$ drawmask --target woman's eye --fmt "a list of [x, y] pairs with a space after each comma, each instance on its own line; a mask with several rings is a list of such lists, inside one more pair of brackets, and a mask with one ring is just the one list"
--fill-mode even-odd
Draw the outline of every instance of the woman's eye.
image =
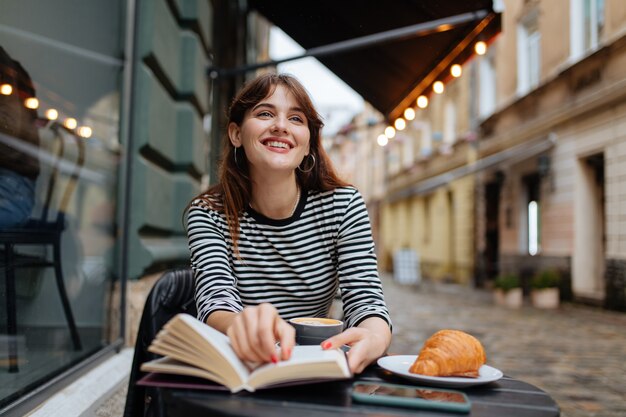
[[270, 112], [266, 111], [262, 111], [257, 114], [257, 116], [262, 117], [270, 117], [272, 116]]
[[291, 120], [299, 123], [303, 123], [304, 121], [304, 119], [302, 117], [298, 116], [293, 116], [292, 115]]

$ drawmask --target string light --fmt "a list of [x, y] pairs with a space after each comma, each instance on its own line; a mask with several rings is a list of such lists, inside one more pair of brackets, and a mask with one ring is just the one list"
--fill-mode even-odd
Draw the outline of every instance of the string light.
[[409, 121], [414, 119], [416, 115], [415, 112], [415, 110], [413, 108], [409, 107], [404, 112], [404, 118]]
[[396, 132], [394, 128], [391, 126], [386, 127], [386, 128], [384, 133], [387, 138], [390, 139], [394, 137]]
[[33, 97], [30, 97], [26, 99], [24, 103], [25, 107], [35, 110], [36, 109], [39, 107], [39, 102], [37, 98]]
[[443, 93], [445, 88], [443, 82], [439, 81], [436, 81], [433, 85], [433, 91], [437, 94], [441, 94]]
[[398, 118], [394, 123], [395, 128], [399, 131], [404, 130], [406, 126], [406, 122], [404, 119], [400, 118]]
[[418, 107], [423, 109], [427, 107], [428, 105], [428, 101], [429, 101], [427, 97], [423, 95], [420, 95], [417, 99], [417, 101], [416, 102]]
[[56, 120], [58, 117], [58, 112], [56, 109], [52, 108], [50, 109], [48, 109], [45, 113], [46, 118], [49, 120]]
[[453, 64], [450, 70], [452, 76], [456, 78], [460, 77], [462, 74], [462, 69], [461, 65], [457, 64]]
[[384, 134], [382, 134], [377, 137], [377, 142], [379, 146], [383, 147], [387, 145], [388, 143], [388, 139], [386, 135]]
[[485, 42], [483, 41], [478, 41], [475, 45], [475, 52], [479, 55], [483, 55], [485, 54], [487, 50], [487, 46]]
[[0, 87], [0, 93], [7, 96], [12, 94], [13, 90], [12, 86], [9, 84], [2, 84]]

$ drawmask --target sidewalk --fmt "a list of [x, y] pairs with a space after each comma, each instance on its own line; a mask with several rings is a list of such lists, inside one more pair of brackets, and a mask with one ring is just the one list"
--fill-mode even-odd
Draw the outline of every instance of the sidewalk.
[[417, 354], [426, 338], [439, 329], [454, 328], [473, 334], [483, 343], [488, 357], [488, 364], [502, 370], [505, 374], [533, 384], [548, 392], [558, 403], [564, 417], [620, 417], [626, 415], [626, 314], [566, 303], [554, 312], [525, 307], [519, 310], [510, 310], [493, 305], [490, 292], [457, 285], [422, 282], [420, 286], [396, 284], [389, 276], [383, 276], [383, 285], [394, 324], [394, 336], [390, 353]]

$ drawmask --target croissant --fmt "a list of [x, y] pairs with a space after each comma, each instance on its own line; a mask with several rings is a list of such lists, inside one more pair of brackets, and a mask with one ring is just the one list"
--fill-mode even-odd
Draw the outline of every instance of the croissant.
[[474, 337], [464, 332], [456, 330], [440, 330], [427, 339], [418, 356], [418, 357], [409, 369], [409, 372], [422, 375], [443, 377], [448, 376], [475, 377], [479, 377], [479, 369], [486, 361], [486, 355], [483, 347], [479, 341]]

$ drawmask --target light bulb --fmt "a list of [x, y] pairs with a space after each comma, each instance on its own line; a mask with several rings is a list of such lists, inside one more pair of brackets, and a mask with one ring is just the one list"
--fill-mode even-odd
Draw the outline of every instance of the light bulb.
[[91, 137], [92, 133], [92, 129], [90, 127], [86, 126], [81, 126], [78, 130], [78, 135], [84, 138], [88, 138]]
[[58, 112], [56, 109], [50, 108], [52, 109], [48, 109], [45, 114], [46, 118], [50, 120], [56, 120], [58, 117]]
[[9, 84], [2, 84], [0, 87], [0, 93], [7, 96], [12, 94], [13, 90], [12, 86]]
[[433, 85], [433, 91], [437, 94], [441, 94], [443, 93], [445, 88], [443, 82], [439, 81], [436, 81]]
[[383, 147], [387, 145], [388, 143], [388, 139], [386, 135], [384, 134], [382, 134], [377, 137], [377, 142], [379, 146]]
[[403, 130], [406, 126], [406, 122], [404, 119], [400, 118], [398, 118], [394, 123], [395, 128], [399, 131]]
[[77, 123], [76, 119], [72, 118], [67, 118], [64, 123], [65, 127], [69, 129], [74, 129], [77, 127]]
[[487, 50], [487, 46], [485, 42], [484, 41], [480, 41], [475, 44], [475, 52], [479, 55], [483, 55], [485, 54]]
[[29, 108], [30, 109], [37, 109], [39, 106], [39, 102], [37, 98], [31, 97], [29, 98], [27, 98], [24, 103], [25, 107]]
[[423, 109], [427, 107], [429, 101], [427, 97], [423, 95], [420, 95], [417, 100], [417, 105], [418, 107]]
[[394, 137], [396, 132], [394, 128], [391, 126], [387, 126], [385, 130], [385, 136], [390, 139]]
[[415, 111], [413, 108], [409, 107], [404, 112], [404, 118], [407, 120], [413, 120], [415, 117], [416, 116]]
[[450, 70], [452, 76], [456, 78], [460, 77], [462, 74], [462, 69], [461, 65], [457, 64], [453, 64]]

